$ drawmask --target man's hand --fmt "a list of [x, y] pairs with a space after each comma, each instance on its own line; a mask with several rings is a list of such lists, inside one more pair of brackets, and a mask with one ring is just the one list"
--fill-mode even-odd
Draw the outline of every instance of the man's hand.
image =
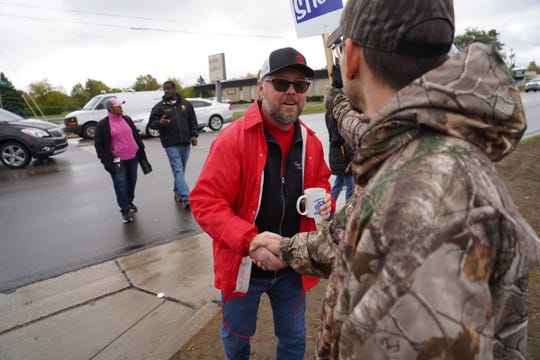
[[265, 247], [270, 251], [277, 256], [281, 256], [281, 252], [280, 247], [281, 239], [282, 237], [278, 234], [266, 231], [256, 235], [251, 242], [249, 248], [250, 252], [255, 250], [260, 247]]
[[322, 219], [326, 220], [327, 219], [328, 219], [331, 214], [331, 206], [332, 208], [331, 195], [328, 193], [327, 193], [324, 200], [323, 204], [320, 208], [320, 212]]
[[191, 139], [191, 144], [192, 146], [196, 146], [198, 141], [198, 138], [196, 136], [192, 136]]
[[166, 126], [170, 124], [170, 120], [165, 114], [163, 115], [162, 116], [159, 121], [159, 124], [163, 126]]
[[277, 270], [288, 266], [279, 257], [281, 254], [280, 248], [281, 236], [277, 234], [269, 232], [264, 232], [255, 236], [253, 240], [251, 241], [249, 249], [249, 254], [255, 264], [265, 270]]

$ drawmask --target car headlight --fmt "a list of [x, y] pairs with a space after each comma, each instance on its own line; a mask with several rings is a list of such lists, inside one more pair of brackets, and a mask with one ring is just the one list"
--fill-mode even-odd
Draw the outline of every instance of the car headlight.
[[34, 128], [25, 128], [20, 130], [27, 135], [35, 137], [47, 137], [50, 135], [45, 131], [40, 129]]
[[77, 118], [75, 117], [68, 117], [70, 118], [65, 118], [64, 122], [66, 126], [77, 126], [78, 124]]

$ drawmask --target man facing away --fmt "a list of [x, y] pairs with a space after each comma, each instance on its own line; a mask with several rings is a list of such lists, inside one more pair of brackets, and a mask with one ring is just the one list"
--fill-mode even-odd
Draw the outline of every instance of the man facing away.
[[452, 0], [359, 0], [346, 2], [339, 28], [330, 38], [340, 59], [345, 96], [336, 95], [332, 114], [337, 118], [341, 134], [355, 150], [352, 166], [355, 180], [364, 189], [322, 231], [295, 235], [291, 239], [263, 233], [250, 244], [253, 252], [261, 243], [270, 248], [300, 273], [329, 278], [317, 350], [318, 358], [369, 359], [492, 359], [527, 358], [527, 285], [529, 271], [540, 263], [540, 242], [535, 232], [520, 215], [492, 162], [500, 160], [514, 149], [526, 128], [523, 106], [504, 62], [489, 45], [473, 44], [452, 57], [447, 57], [455, 32]]
[[305, 292], [317, 283], [318, 279], [303, 278], [289, 267], [276, 271], [266, 271], [251, 263], [250, 256], [267, 265], [278, 262], [280, 267], [285, 265], [268, 250], [262, 248], [248, 253], [249, 244], [260, 232], [269, 231], [290, 237], [299, 231], [316, 230], [315, 220], [299, 214], [296, 209], [296, 201], [306, 188], [319, 187], [326, 189], [325, 203], [321, 208], [322, 218], [327, 218], [336, 206], [329, 194], [330, 186], [328, 179], [331, 173], [325, 162], [321, 141], [299, 118], [306, 102], [306, 93], [310, 84], [307, 79], [315, 74], [307, 65], [304, 56], [291, 47], [274, 50], [263, 65], [258, 83], [259, 99], [246, 111], [245, 115], [223, 130], [213, 143], [201, 173], [191, 193], [190, 198], [194, 218], [213, 239], [215, 286], [222, 291], [222, 338], [227, 359], [250, 359], [250, 337], [254, 334], [260, 298], [265, 291], [270, 299], [273, 312], [275, 334], [278, 338], [276, 359], [303, 359], [306, 345], [304, 320], [306, 303]]
[[176, 85], [170, 81], [163, 82], [163, 89], [164, 93], [163, 100], [156, 104], [152, 109], [149, 120], [149, 127], [160, 130], [160, 140], [166, 152], [174, 178], [174, 198], [176, 202], [181, 202], [184, 209], [189, 209], [189, 194], [190, 190], [185, 178], [185, 173], [190, 151], [190, 145], [196, 146], [198, 135], [198, 125], [193, 106], [176, 91]]

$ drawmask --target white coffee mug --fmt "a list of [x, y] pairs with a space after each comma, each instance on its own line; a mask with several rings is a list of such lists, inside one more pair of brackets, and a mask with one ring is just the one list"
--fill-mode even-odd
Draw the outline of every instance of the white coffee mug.
[[[297, 200], [296, 204], [296, 208], [299, 214], [312, 218], [320, 217], [321, 213], [320, 208], [324, 204], [324, 200], [326, 196], [326, 190], [323, 188], [309, 188], [304, 191], [304, 195], [301, 195]], [[304, 212], [300, 211], [300, 204], [303, 199], [305, 199]]]

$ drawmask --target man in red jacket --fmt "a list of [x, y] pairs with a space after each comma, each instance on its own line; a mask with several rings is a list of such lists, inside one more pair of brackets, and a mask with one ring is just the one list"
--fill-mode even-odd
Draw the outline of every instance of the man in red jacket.
[[[306, 93], [310, 84], [307, 80], [315, 74], [307, 65], [304, 56], [292, 48], [282, 48], [272, 52], [263, 64], [258, 83], [259, 99], [246, 111], [245, 115], [223, 130], [213, 143], [202, 171], [190, 195], [193, 214], [198, 223], [213, 238], [215, 286], [222, 291], [223, 304], [222, 337], [226, 355], [230, 359], [248, 359], [250, 352], [250, 337], [254, 334], [260, 297], [265, 291], [269, 297], [274, 314], [274, 326], [278, 341], [276, 358], [281, 359], [303, 359], [305, 348], [305, 291], [315, 285], [318, 280], [300, 276], [265, 249], [260, 248], [250, 253], [248, 249], [251, 241], [265, 231], [275, 232], [283, 236], [291, 236], [299, 231], [316, 230], [315, 220], [299, 214], [296, 209], [296, 201], [306, 188], [323, 187], [327, 194], [320, 214], [326, 219], [335, 208], [335, 203], [329, 194], [330, 188], [329, 177], [331, 173], [325, 162], [321, 141], [299, 118], [306, 102]], [[266, 271], [251, 262], [253, 258], [261, 264], [279, 263], [283, 268], [276, 271]]]

